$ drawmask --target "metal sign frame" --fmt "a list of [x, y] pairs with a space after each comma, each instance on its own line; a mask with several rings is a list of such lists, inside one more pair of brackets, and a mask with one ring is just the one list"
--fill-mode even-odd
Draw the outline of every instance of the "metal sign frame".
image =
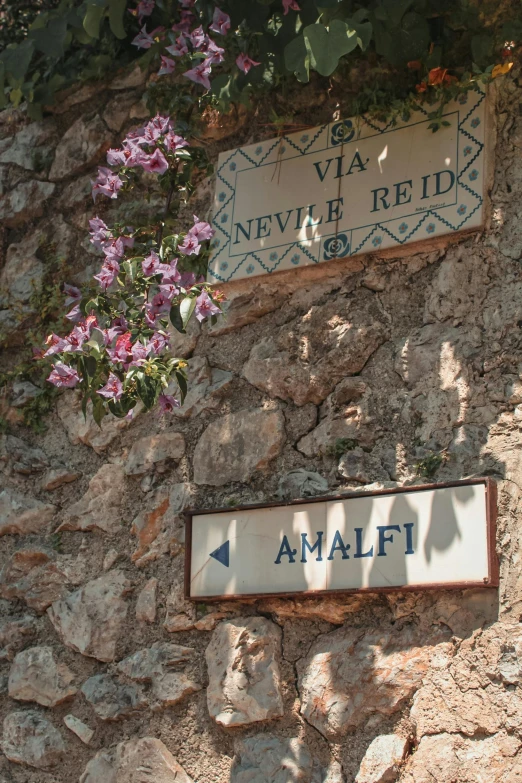
[[[484, 587], [496, 588], [499, 584], [499, 567], [496, 549], [497, 491], [496, 482], [490, 478], [475, 478], [451, 482], [437, 483], [363, 492], [351, 492], [325, 496], [318, 496], [290, 501], [253, 504], [211, 509], [188, 509], [183, 514], [185, 521], [185, 558], [184, 591], [185, 597], [193, 602], [248, 601], [264, 598], [289, 598], [297, 596], [319, 597], [338, 594], [376, 593], [454, 590]], [[256, 593], [210, 596], [190, 596], [191, 576], [193, 517], [219, 513], [230, 513], [252, 509], [277, 508], [366, 497], [385, 496], [463, 486], [467, 485], [484, 485], [486, 492], [487, 555], [488, 569], [488, 576], [481, 581], [463, 581], [452, 583], [437, 583], [418, 585], [404, 585], [385, 587], [370, 587], [346, 589], [314, 590], [268, 593]]]

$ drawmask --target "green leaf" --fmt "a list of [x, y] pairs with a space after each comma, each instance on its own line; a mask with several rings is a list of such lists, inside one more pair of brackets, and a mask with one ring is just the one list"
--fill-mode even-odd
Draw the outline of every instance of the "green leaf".
[[485, 66], [489, 64], [493, 56], [493, 37], [486, 34], [482, 34], [478, 35], [474, 35], [471, 40], [471, 46], [473, 61], [477, 63], [480, 66]]
[[371, 22], [357, 22], [353, 19], [348, 21], [349, 26], [355, 30], [357, 37], [357, 43], [361, 50], [365, 52], [371, 41], [373, 32], [373, 28]]
[[7, 102], [7, 98], [5, 94], [5, 70], [4, 66], [2, 62], [0, 62], [0, 109], [2, 109], [6, 106]]
[[156, 399], [156, 387], [150, 376], [145, 376], [141, 377], [137, 377], [137, 381], [138, 393], [146, 408], [150, 409], [154, 406]]
[[300, 35], [295, 38], [285, 47], [284, 54], [285, 65], [289, 72], [294, 73], [299, 81], [305, 83], [309, 81], [310, 58], [303, 36]]
[[92, 356], [88, 356], [84, 358], [85, 368], [88, 375], [92, 377], [96, 374], [97, 364], [96, 358]]
[[182, 301], [180, 305], [180, 313], [183, 325], [185, 329], [196, 306], [196, 297], [185, 297]]
[[34, 40], [36, 49], [52, 59], [57, 59], [65, 54], [65, 45], [67, 33], [67, 23], [65, 18], [58, 17], [51, 20], [46, 28], [33, 30], [30, 34], [30, 38]]
[[187, 386], [187, 380], [183, 373], [176, 371], [176, 379], [180, 390], [181, 402], [182, 403], [184, 402], [187, 392], [188, 387]]
[[183, 322], [180, 311], [180, 305], [172, 305], [170, 312], [170, 320], [173, 326], [181, 333], [185, 333]]
[[83, 26], [85, 31], [93, 38], [98, 39], [100, 31], [100, 25], [106, 11], [104, 6], [90, 4], [87, 7], [86, 13], [83, 20]]
[[125, 260], [122, 265], [125, 272], [131, 283], [135, 280], [138, 264], [142, 262], [144, 258], [134, 258], [129, 260]]
[[125, 38], [126, 34], [123, 22], [125, 12], [127, 3], [126, 0], [109, 0], [109, 17], [110, 29], [117, 38], [121, 40]]
[[93, 404], [93, 417], [96, 424], [101, 428], [101, 423], [106, 413], [105, 407], [103, 401], [101, 397], [95, 393], [91, 397]]
[[355, 30], [349, 27], [347, 23], [335, 18], [330, 24], [328, 31], [322, 24], [318, 23], [308, 26], [304, 29], [303, 34], [306, 46], [310, 54], [310, 66], [324, 76], [330, 76], [336, 68], [340, 57], [353, 51], [357, 45], [357, 34]]
[[24, 78], [32, 58], [34, 50], [34, 41], [27, 39], [19, 45], [9, 45], [0, 55], [0, 59], [4, 64], [5, 72], [10, 74], [16, 80]]

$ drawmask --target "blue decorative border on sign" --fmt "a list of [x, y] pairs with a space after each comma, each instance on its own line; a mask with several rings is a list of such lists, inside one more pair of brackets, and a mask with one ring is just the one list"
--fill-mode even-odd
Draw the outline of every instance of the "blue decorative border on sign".
[[[236, 278], [270, 274], [282, 268], [292, 268], [378, 250], [383, 244], [388, 247], [463, 229], [483, 204], [483, 198], [472, 185], [483, 176], [474, 166], [483, 152], [484, 144], [473, 134], [482, 121], [474, 115], [485, 99], [485, 93], [476, 86], [474, 90], [459, 97], [457, 104], [468, 109], [463, 119], [458, 115], [457, 156], [457, 203], [443, 206], [444, 215], [437, 209], [414, 213], [407, 216], [322, 236], [320, 242], [308, 239], [234, 257], [230, 252], [237, 173], [244, 170], [244, 160], [249, 164], [248, 168], [277, 164], [281, 161], [328, 149], [353, 140], [356, 128], [354, 121], [344, 120], [289, 136], [285, 135], [248, 147], [248, 154], [242, 147], [232, 151], [218, 166], [216, 181], [215, 210], [211, 221], [216, 233], [211, 243], [212, 255], [209, 267], [209, 282], [228, 282]], [[396, 128], [391, 121], [381, 127], [367, 118], [361, 118], [358, 122], [359, 138], [364, 139], [376, 134], [383, 134], [400, 130], [412, 124], [408, 123]], [[458, 186], [472, 198], [473, 204], [458, 203]], [[375, 132], [362, 137], [361, 132], [365, 128]], [[420, 106], [420, 114], [429, 119], [428, 113]], [[471, 107], [467, 107], [469, 97], [473, 98]], [[450, 219], [449, 209], [453, 209], [454, 218]]]

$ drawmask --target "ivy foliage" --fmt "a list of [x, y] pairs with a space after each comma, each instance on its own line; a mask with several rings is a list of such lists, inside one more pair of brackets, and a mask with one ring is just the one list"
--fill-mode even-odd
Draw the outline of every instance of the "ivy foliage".
[[[387, 81], [394, 80], [395, 94], [405, 98], [419, 83], [419, 70], [448, 69], [456, 81], [465, 82], [473, 76], [490, 74], [495, 64], [501, 62], [506, 42], [518, 42], [522, 37], [522, 12], [520, 4], [477, 0], [297, 0], [290, 7], [282, 0], [220, 0], [219, 7], [230, 16], [236, 34], [230, 54], [246, 53], [262, 64], [245, 74], [234, 67], [234, 59], [229, 56], [212, 80], [212, 94], [220, 109], [235, 101], [246, 101], [255, 90], [278, 87], [293, 77], [306, 84], [314, 73], [332, 80], [349, 81], [357, 70], [359, 93], [366, 96], [364, 110], [383, 99], [375, 91], [389, 92]], [[107, 71], [138, 59], [144, 68], [159, 58], [163, 45], [160, 39], [144, 53], [131, 43], [144, 21], [137, 18], [135, 4], [122, 0], [63, 0], [55, 8], [51, 3], [33, 19], [21, 37], [19, 29], [0, 55], [0, 107], [26, 101], [31, 114], [37, 117], [42, 105], [52, 103], [55, 91], [78, 81], [102, 76]], [[177, 0], [157, 0], [152, 15], [145, 20], [149, 31], [162, 26], [170, 37], [172, 25], [178, 23], [182, 10]], [[194, 7], [204, 25], [210, 23], [216, 4], [213, 0], [196, 0]]]

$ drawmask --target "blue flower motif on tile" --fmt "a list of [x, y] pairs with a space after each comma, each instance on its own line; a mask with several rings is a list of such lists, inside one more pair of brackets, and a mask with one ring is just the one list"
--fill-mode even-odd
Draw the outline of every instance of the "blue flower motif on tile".
[[331, 128], [331, 142], [332, 146], [338, 145], [344, 142], [349, 142], [354, 137], [355, 131], [351, 120], [345, 120], [335, 124]]
[[479, 174], [478, 170], [474, 169], [469, 173], [469, 180], [472, 181], [476, 180], [477, 179]]
[[434, 232], [436, 227], [434, 223], [430, 223], [426, 228], [426, 232], [429, 234], [435, 233]]
[[228, 220], [228, 213], [225, 213], [221, 216], [220, 221], [223, 224], [227, 222]]
[[305, 134], [301, 136], [301, 139], [300, 139], [302, 143], [306, 143], [308, 141], [309, 137], [307, 134]]
[[224, 192], [220, 192], [218, 196], [218, 200], [221, 202], [224, 202], [226, 198], [226, 193]]
[[469, 156], [472, 152], [472, 147], [470, 146], [466, 146], [463, 151], [463, 153], [465, 157]]
[[280, 154], [284, 154], [285, 153], [287, 148], [285, 147], [287, 146], [283, 145], [280, 148]]
[[298, 254], [294, 254], [291, 259], [290, 258], [292, 264], [297, 265], [299, 264], [300, 260], [300, 255]]
[[262, 146], [258, 146], [255, 150], [255, 154], [258, 155], [260, 155], [261, 154], [263, 150]]
[[461, 204], [456, 212], [461, 216], [465, 214], [467, 210], [467, 206], [463, 204]]
[[480, 118], [477, 117], [472, 119], [471, 124], [472, 128], [477, 128], [480, 124]]
[[222, 271], [226, 271], [228, 268], [228, 262], [225, 261], [220, 264], [220, 270]]
[[464, 93], [460, 95], [458, 99], [459, 104], [464, 105], [467, 103], [468, 99], [468, 94], [466, 93]]
[[220, 240], [216, 238], [212, 241], [211, 245], [214, 249], [215, 248], [219, 247], [220, 243]]
[[408, 227], [408, 226], [404, 221], [399, 227], [399, 233], [403, 234], [407, 231]]
[[377, 236], [372, 240], [372, 244], [376, 247], [378, 247], [380, 246], [382, 242], [382, 238], [381, 236]]
[[235, 162], [231, 162], [229, 167], [231, 171], [235, 171], [237, 167], [237, 166]]
[[246, 268], [246, 273], [250, 275], [251, 274], [255, 271], [255, 268], [253, 264], [249, 264]]
[[269, 257], [270, 261], [276, 261], [278, 257], [278, 256], [277, 252], [273, 251], [270, 255]]
[[342, 258], [348, 255], [350, 251], [350, 244], [348, 240], [348, 235], [341, 233], [336, 236], [330, 237], [324, 241], [323, 250], [323, 256], [324, 260], [328, 260], [336, 258]]

